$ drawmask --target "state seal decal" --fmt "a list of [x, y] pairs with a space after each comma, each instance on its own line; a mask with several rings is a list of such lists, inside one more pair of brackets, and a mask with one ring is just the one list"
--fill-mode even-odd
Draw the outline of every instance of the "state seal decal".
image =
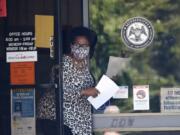
[[128, 19], [124, 24], [121, 30], [121, 35], [122, 39], [126, 46], [132, 49], [138, 50], [143, 49], [151, 45], [152, 42], [154, 37], [154, 30], [153, 26], [150, 21], [145, 18], [141, 17], [135, 17]]

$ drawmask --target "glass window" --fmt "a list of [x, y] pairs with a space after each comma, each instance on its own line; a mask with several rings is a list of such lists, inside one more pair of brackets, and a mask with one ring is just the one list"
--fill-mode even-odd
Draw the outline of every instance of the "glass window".
[[[111, 98], [108, 104], [117, 106], [121, 113], [153, 113], [157, 112], [162, 113], [173, 109], [173, 107], [168, 108], [170, 104], [164, 102], [164, 108], [161, 107], [161, 98], [168, 88], [178, 88], [179, 92], [180, 71], [179, 68], [180, 54], [179, 56], [180, 46], [180, 37], [179, 39], [180, 31], [180, 15], [179, 17], [180, 2], [176, 0], [171, 1], [167, 0], [157, 0], [153, 1], [149, 0], [140, 0], [136, 1], [130, 0], [90, 0], [89, 3], [90, 27], [96, 31], [98, 35], [98, 44], [95, 53], [95, 58], [91, 61], [91, 66], [97, 82], [102, 75], [102, 74], [106, 74], [116, 82], [120, 86], [128, 86], [128, 98], [123, 98], [117, 99]], [[146, 88], [149, 89], [149, 108], [146, 103], [145, 105], [140, 107], [136, 103], [135, 96], [136, 90], [143, 89], [145, 93], [139, 91], [140, 97], [147, 93]], [[96, 110], [95, 113], [103, 113], [105, 107], [102, 109]], [[180, 104], [178, 102], [174, 110], [179, 111]], [[140, 21], [133, 17], [141, 17]], [[176, 99], [175, 102], [180, 100]], [[130, 132], [125, 134], [131, 134]], [[141, 20], [142, 18], [146, 21]]]

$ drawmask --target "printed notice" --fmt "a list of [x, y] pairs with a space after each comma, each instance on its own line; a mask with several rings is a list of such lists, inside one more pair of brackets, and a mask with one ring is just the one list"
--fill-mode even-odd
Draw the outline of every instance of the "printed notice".
[[124, 99], [128, 98], [128, 86], [119, 86], [119, 89], [118, 90], [113, 97], [115, 99]]
[[10, 63], [10, 83], [13, 85], [34, 85], [35, 83], [35, 67], [34, 62], [19, 62], [15, 63]]
[[22, 62], [37, 61], [37, 53], [36, 48], [34, 44], [35, 41], [34, 32], [30, 30], [32, 30], [32, 28], [23, 28], [19, 27], [21, 28], [9, 28], [6, 33], [5, 37], [6, 53], [6, 61], [9, 62]]
[[179, 114], [180, 110], [180, 88], [161, 88], [161, 112], [166, 113], [176, 113], [178, 112]]
[[34, 132], [36, 131], [35, 128], [35, 90], [33, 89], [14, 89], [12, 90], [11, 91], [11, 134], [14, 135], [33, 135], [37, 134]]
[[114, 83], [110, 78], [105, 75], [103, 75], [100, 80], [96, 87], [96, 89], [98, 89], [100, 93], [96, 98], [93, 98], [91, 95], [88, 99], [88, 101], [92, 104], [95, 109], [98, 109], [100, 107], [106, 102], [116, 93], [119, 88], [119, 86]]
[[134, 110], [149, 110], [150, 106], [149, 108], [149, 85], [135, 85], [137, 86], [133, 86], [133, 98]]

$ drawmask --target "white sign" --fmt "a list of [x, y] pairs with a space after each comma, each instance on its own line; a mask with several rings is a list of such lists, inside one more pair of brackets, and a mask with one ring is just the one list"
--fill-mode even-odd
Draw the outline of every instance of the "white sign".
[[110, 56], [109, 59], [108, 66], [107, 70], [106, 75], [111, 78], [114, 76], [121, 75], [123, 71], [123, 70], [127, 69], [128, 65], [130, 61], [130, 58], [125, 58]]
[[35, 119], [29, 118], [24, 118], [22, 119], [17, 117], [12, 123], [13, 129], [12, 127], [13, 131], [12, 129], [12, 135], [35, 135], [35, 127], [30, 125], [34, 125], [34, 123]]
[[123, 99], [128, 98], [128, 86], [119, 86], [119, 89], [118, 90], [113, 97], [115, 99]]
[[6, 54], [6, 58], [7, 62], [26, 62], [37, 61], [37, 51], [25, 51], [21, 52], [7, 52]]
[[91, 95], [88, 99], [88, 100], [93, 106], [96, 110], [97, 109], [110, 99], [117, 91], [119, 88], [119, 86], [114, 83], [110, 78], [105, 75], [103, 75], [96, 87], [96, 89], [98, 89], [100, 93], [97, 97], [93, 98]]
[[180, 112], [180, 88], [161, 88], [161, 112], [168, 113], [166, 112], [171, 113], [175, 113]]
[[33, 89], [14, 89], [12, 90], [11, 91], [11, 135], [36, 135], [35, 120], [36, 122], [35, 115], [35, 90]]
[[149, 85], [135, 85], [137, 86], [133, 86], [133, 98], [134, 110], [149, 110], [150, 106], [149, 108]]

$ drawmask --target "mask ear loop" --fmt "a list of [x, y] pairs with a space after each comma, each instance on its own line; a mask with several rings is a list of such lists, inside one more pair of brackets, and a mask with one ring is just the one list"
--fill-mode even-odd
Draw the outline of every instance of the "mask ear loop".
[[90, 50], [89, 53], [87, 57], [87, 64], [89, 71], [90, 69]]

